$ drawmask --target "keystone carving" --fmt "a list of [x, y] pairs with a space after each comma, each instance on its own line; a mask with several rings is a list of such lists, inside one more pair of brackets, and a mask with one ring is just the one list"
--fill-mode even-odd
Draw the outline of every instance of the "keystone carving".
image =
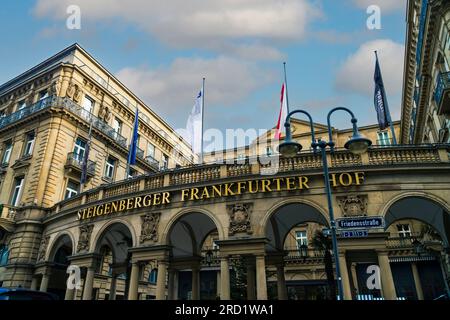
[[338, 202], [342, 212], [343, 216], [347, 217], [348, 216], [363, 216], [367, 215], [367, 195], [350, 195], [342, 197], [337, 197]]
[[251, 224], [250, 219], [251, 221], [251, 213], [253, 205], [252, 203], [240, 203], [242, 204], [227, 205], [227, 209], [229, 216], [229, 235], [231, 236], [237, 233], [243, 233], [252, 234]]
[[38, 261], [41, 261], [45, 259], [45, 257], [47, 250], [49, 242], [50, 236], [43, 236], [41, 240], [41, 241], [38, 253]]
[[77, 253], [89, 251], [90, 238], [91, 236], [94, 225], [82, 225], [84, 226], [80, 226], [80, 234], [77, 246]]
[[142, 221], [141, 229], [140, 242], [142, 243], [148, 241], [152, 241], [156, 242], [158, 239], [157, 229], [161, 213], [156, 213], [152, 212], [154, 213], [149, 213], [143, 216], [141, 216], [141, 223]]

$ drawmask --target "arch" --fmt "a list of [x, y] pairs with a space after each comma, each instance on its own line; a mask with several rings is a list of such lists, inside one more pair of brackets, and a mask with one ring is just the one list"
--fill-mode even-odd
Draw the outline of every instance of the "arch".
[[175, 223], [177, 223], [179, 219], [183, 216], [187, 214], [194, 213], [200, 213], [205, 215], [209, 217], [213, 221], [216, 226], [219, 235], [219, 239], [221, 240], [225, 239], [225, 235], [222, 224], [219, 219], [209, 211], [202, 208], [194, 207], [192, 208], [187, 208], [182, 210], [177, 213], [169, 220], [160, 237], [161, 244], [169, 245], [169, 240], [170, 232]]
[[128, 260], [128, 249], [136, 245], [136, 238], [134, 230], [130, 223], [121, 219], [115, 219], [103, 225], [97, 233], [91, 245], [91, 251], [100, 254], [102, 247], [107, 246], [110, 248], [113, 258], [113, 263], [123, 263]]
[[219, 234], [219, 237], [223, 237], [222, 229], [220, 224], [214, 216], [209, 212], [203, 209], [190, 208], [181, 211], [174, 216], [167, 225], [163, 233], [163, 238], [164, 244], [171, 245], [171, 254], [173, 258], [183, 258], [201, 255], [202, 243], [211, 232], [217, 230]]
[[448, 206], [443, 200], [436, 196], [421, 192], [412, 192], [410, 193], [400, 195], [390, 200], [383, 209], [381, 213], [385, 220], [385, 231], [393, 223], [401, 219], [415, 219], [426, 223], [434, 228], [439, 234], [447, 247], [449, 246], [450, 232], [450, 216]]
[[75, 242], [73, 234], [70, 231], [67, 230], [60, 232], [55, 236], [53, 241], [52, 242], [49, 246], [50, 250], [47, 251], [46, 256], [46, 260], [49, 261], [53, 261], [56, 253], [59, 248], [58, 245], [60, 245], [63, 238], [66, 237], [69, 239], [70, 245], [72, 249], [71, 255], [75, 254]]
[[104, 234], [112, 225], [117, 224], [121, 224], [125, 226], [127, 228], [131, 235], [132, 239], [132, 247], [137, 246], [137, 238], [135, 230], [131, 223], [130, 223], [126, 220], [118, 218], [117, 218], [110, 220], [103, 225], [96, 233], [91, 242], [90, 247], [90, 251], [95, 252], [97, 252], [99, 248], [98, 246], [98, 242]]
[[[329, 226], [329, 221], [324, 209], [319, 205], [313, 201], [302, 199], [292, 199], [292, 198], [280, 202], [270, 208], [267, 212], [262, 221], [262, 224], [264, 235], [270, 240], [266, 249], [267, 251], [282, 250], [286, 236], [295, 226], [303, 222], [315, 222], [325, 226]], [[300, 214], [293, 214], [293, 210], [302, 212]]]

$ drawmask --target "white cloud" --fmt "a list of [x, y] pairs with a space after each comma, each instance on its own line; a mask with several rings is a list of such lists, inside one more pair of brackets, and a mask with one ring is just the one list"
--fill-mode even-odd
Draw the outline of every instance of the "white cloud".
[[111, 22], [124, 21], [130, 23], [151, 34], [163, 42], [176, 47], [211, 47], [211, 42], [234, 41], [253, 39], [269, 41], [286, 41], [304, 39], [309, 22], [321, 15], [320, 9], [312, 5], [306, 0], [190, 0], [172, 0], [168, 1], [152, 0], [101, 0], [38, 0], [34, 10], [35, 15], [39, 17], [48, 17], [58, 20], [65, 20], [68, 16], [65, 11], [68, 5], [79, 5], [81, 9], [82, 21], [91, 21], [107, 20]]
[[346, 92], [355, 93], [368, 96], [373, 96], [374, 84], [373, 79], [375, 63], [375, 58], [374, 51], [377, 49], [385, 87], [388, 95], [400, 95], [402, 88], [404, 52], [404, 45], [400, 44], [388, 39], [379, 39], [362, 44], [356, 52], [350, 55], [339, 69], [335, 81], [335, 86], [338, 90]]
[[406, 6], [407, 0], [352, 0], [354, 4], [363, 9], [367, 9], [368, 7], [372, 5], [376, 5], [380, 7], [381, 9], [381, 14], [393, 12], [399, 10], [406, 10]]
[[176, 58], [170, 66], [151, 69], [147, 67], [124, 68], [115, 75], [125, 84], [152, 107], [156, 112], [177, 126], [184, 126], [185, 122], [194, 102], [196, 95], [201, 87], [202, 77], [206, 76], [205, 97], [208, 108], [220, 106], [230, 108], [236, 103], [246, 98], [254, 91], [274, 80], [272, 74], [266, 70], [262, 70], [251, 64], [231, 58], [221, 56], [213, 59], [191, 58]]

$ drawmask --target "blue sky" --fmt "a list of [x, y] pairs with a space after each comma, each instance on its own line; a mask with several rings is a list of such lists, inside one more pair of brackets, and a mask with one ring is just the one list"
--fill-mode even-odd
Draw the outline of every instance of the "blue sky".
[[[268, 129], [275, 125], [279, 110], [279, 93], [283, 81], [282, 62], [287, 62], [289, 100], [291, 109], [301, 107], [311, 112], [315, 122], [325, 122], [327, 111], [336, 106], [347, 106], [355, 112], [362, 125], [377, 123], [373, 102], [373, 75], [374, 63], [373, 50], [378, 49], [392, 117], [398, 120], [400, 111], [405, 30], [405, 0], [173, 0], [169, 1], [133, 0], [122, 1], [116, 0], [25, 0], [19, 1], [5, 0], [0, 15], [2, 38], [0, 83], [3, 83], [73, 43], [77, 42], [129, 87], [170, 124], [175, 128], [183, 128], [201, 84], [202, 77], [206, 76], [205, 103], [205, 128], [243, 128]], [[69, 30], [66, 26], [67, 6], [77, 4], [81, 10], [81, 30]], [[371, 3], [381, 7], [381, 30], [369, 30], [365, 24], [369, 16], [365, 11]], [[333, 123], [336, 127], [347, 128], [351, 125], [345, 114], [336, 114]]]

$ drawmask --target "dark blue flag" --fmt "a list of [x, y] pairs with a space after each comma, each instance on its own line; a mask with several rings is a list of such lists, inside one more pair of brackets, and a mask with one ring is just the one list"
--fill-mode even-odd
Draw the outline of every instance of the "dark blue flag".
[[131, 142], [130, 147], [128, 158], [128, 164], [132, 165], [136, 164], [136, 157], [138, 138], [138, 109], [136, 108], [135, 120], [134, 125], [133, 133]]
[[81, 183], [84, 184], [86, 183], [87, 179], [88, 163], [90, 147], [90, 140], [86, 145], [85, 151], [83, 156], [82, 165]]
[[380, 68], [378, 60], [378, 57], [376, 57], [376, 63], [374, 77], [375, 84], [374, 101], [375, 109], [377, 113], [378, 121], [380, 130], [383, 130], [389, 126], [388, 109], [386, 95]]

